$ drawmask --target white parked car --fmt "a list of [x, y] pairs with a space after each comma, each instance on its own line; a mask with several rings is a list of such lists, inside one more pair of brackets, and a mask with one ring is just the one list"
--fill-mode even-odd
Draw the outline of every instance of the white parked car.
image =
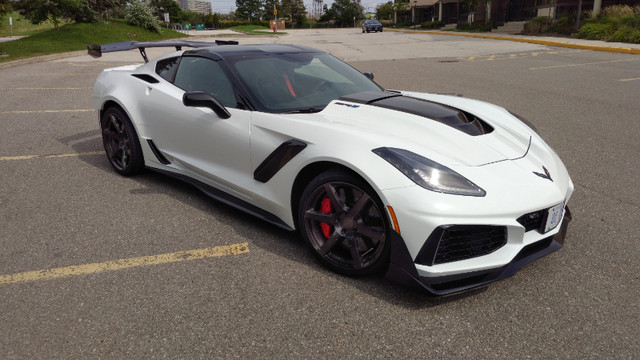
[[146, 61], [145, 48], [156, 46], [190, 46], [196, 49], [178, 51], [144, 64], [105, 69], [96, 80], [93, 98], [107, 156], [116, 172], [125, 176], [140, 173], [145, 168], [173, 176], [195, 185], [206, 194], [284, 228], [298, 231], [321, 262], [338, 273], [355, 276], [384, 271], [390, 279], [418, 286], [440, 295], [478, 287], [509, 276], [523, 266], [561, 247], [571, 217], [567, 205], [574, 188], [565, 165], [530, 125], [499, 106], [461, 97], [411, 92], [385, 90], [372, 81], [373, 75], [361, 73], [327, 53], [307, 47], [275, 44], [267, 45], [208, 44], [185, 41], [129, 42], [90, 47], [90, 53], [97, 56], [104, 52], [140, 49]]

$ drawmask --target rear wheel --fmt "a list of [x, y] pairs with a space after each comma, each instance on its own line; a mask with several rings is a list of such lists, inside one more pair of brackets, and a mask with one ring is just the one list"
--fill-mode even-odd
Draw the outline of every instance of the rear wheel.
[[389, 261], [390, 245], [388, 241], [389, 224], [384, 207], [373, 190], [362, 180], [345, 172], [332, 170], [321, 174], [309, 183], [301, 197], [298, 216], [300, 228], [303, 237], [320, 260], [331, 269], [339, 273], [353, 276], [369, 274], [385, 268]]
[[110, 107], [104, 111], [101, 120], [101, 126], [103, 142], [106, 154], [113, 168], [120, 174], [125, 176], [134, 175], [142, 171], [144, 164], [142, 152], [136, 132], [129, 118], [124, 111], [116, 107]]

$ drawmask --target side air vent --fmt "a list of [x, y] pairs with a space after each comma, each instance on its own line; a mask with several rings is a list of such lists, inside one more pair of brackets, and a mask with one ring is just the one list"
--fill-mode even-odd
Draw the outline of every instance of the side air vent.
[[268, 181], [293, 158], [306, 148], [307, 144], [295, 139], [291, 139], [283, 143], [277, 148], [258, 166], [254, 172], [254, 179], [265, 184]]
[[132, 74], [132, 76], [142, 80], [149, 83], [159, 83], [159, 80], [152, 76], [147, 74]]
[[150, 139], [147, 139], [147, 142], [151, 149], [154, 154], [160, 163], [166, 165], [170, 164], [170, 162], [160, 151], [156, 146], [154, 142]]

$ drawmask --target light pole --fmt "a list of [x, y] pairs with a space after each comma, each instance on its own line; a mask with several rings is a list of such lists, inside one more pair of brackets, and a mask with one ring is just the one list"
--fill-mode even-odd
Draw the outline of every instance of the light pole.
[[414, 30], [416, 28], [415, 19], [415, 13], [417, 5], [417, 0], [415, 0], [413, 1], [412, 12], [412, 22]]

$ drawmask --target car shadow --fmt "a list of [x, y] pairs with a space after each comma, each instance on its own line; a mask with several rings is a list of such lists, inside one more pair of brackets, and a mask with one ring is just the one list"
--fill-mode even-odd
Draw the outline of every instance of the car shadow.
[[[325, 268], [313, 255], [297, 232], [288, 231], [273, 225], [207, 196], [194, 186], [171, 177], [148, 170], [141, 174], [128, 178], [142, 185], [129, 191], [134, 195], [162, 194], [198, 210], [209, 214], [226, 225], [232, 227], [239, 235], [252, 240], [252, 245], [270, 253], [298, 263], [316, 272], [321, 276], [325, 276], [341, 282], [367, 295], [372, 296], [391, 304], [409, 309], [418, 309], [432, 307], [456, 301], [484, 292], [486, 288], [477, 289], [458, 294], [446, 296], [434, 296], [424, 290], [413, 288], [387, 280], [382, 273], [364, 277], [348, 277], [337, 274]], [[79, 158], [88, 165], [103, 171], [109, 176], [120, 176], [113, 171], [105, 155], [95, 153], [104, 151], [99, 130], [75, 134], [57, 140], [70, 147], [80, 154]], [[192, 201], [195, 196], [202, 201]]]

